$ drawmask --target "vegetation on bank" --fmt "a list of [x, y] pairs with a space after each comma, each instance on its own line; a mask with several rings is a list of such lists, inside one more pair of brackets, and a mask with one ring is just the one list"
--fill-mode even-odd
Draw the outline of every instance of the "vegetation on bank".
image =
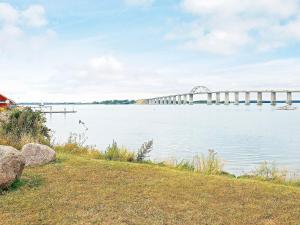
[[97, 104], [112, 105], [122, 105], [135, 104], [136, 102], [135, 100], [131, 100], [125, 99], [127, 100], [107, 100], [98, 102], [98, 101], [93, 102], [93, 104]]
[[58, 153], [56, 162], [45, 166], [26, 168], [19, 183], [15, 184], [14, 189], [0, 196], [0, 220], [2, 225], [11, 224], [136, 224], [239, 224], [250, 224], [298, 224], [300, 217], [299, 209], [300, 205], [300, 189], [293, 187], [246, 179], [241, 180], [220, 176], [207, 176], [184, 170], [174, 169], [157, 165], [91, 159], [87, 156], [79, 156], [68, 153]]
[[84, 135], [71, 134], [66, 144], [59, 145], [55, 145], [54, 148], [57, 152], [69, 153], [80, 156], [85, 156], [94, 159], [103, 159], [111, 161], [135, 162], [144, 162], [147, 157], [151, 151], [153, 146], [153, 140], [144, 143], [137, 152], [131, 151], [127, 149], [127, 148], [123, 146], [119, 146], [116, 141], [109, 145], [104, 152], [92, 146], [85, 145], [85, 139]]
[[50, 145], [50, 131], [45, 124], [46, 123], [46, 119], [42, 113], [33, 111], [31, 108], [14, 108], [16, 109], [7, 110], [1, 113], [0, 120], [0, 144], [12, 146], [18, 149], [21, 149], [23, 145], [34, 142], [43, 144]]

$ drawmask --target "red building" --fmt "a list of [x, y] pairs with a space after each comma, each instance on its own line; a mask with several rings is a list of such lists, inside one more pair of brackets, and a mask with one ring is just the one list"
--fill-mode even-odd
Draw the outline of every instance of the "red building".
[[15, 102], [1, 94], [0, 95], [0, 108], [6, 108], [11, 107], [11, 106], [16, 104]]

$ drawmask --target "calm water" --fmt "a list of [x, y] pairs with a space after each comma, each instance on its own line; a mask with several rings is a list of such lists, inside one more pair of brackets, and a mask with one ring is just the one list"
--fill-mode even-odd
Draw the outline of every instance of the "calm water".
[[[84, 132], [84, 127], [78, 123], [81, 119], [88, 128], [86, 132], [88, 144], [94, 145], [103, 150], [115, 139], [119, 143], [135, 151], [144, 141], [154, 139], [154, 148], [151, 154], [151, 159], [159, 161], [168, 160], [192, 159], [193, 156], [199, 153], [207, 153], [207, 149], [214, 149], [225, 162], [225, 169], [236, 174], [250, 171], [263, 161], [275, 161], [279, 166], [293, 170], [300, 170], [300, 110], [290, 111], [279, 111], [268, 105], [259, 107], [254, 104], [250, 106], [239, 105], [221, 106], [193, 105], [178, 106], [168, 105], [155, 105], [105, 106], [99, 105], [69, 106], [65, 108], [78, 110], [77, 114], [57, 114], [47, 115], [49, 127], [55, 132], [54, 136], [58, 142], [66, 141], [71, 132], [80, 133]], [[61, 109], [65, 106], [53, 106], [53, 109]], [[299, 109], [300, 105], [296, 105]]]

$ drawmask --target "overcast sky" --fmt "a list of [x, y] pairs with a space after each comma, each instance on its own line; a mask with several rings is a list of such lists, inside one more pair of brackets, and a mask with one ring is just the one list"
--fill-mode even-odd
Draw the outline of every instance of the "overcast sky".
[[300, 89], [300, 0], [131, 0], [20, 0], [12, 0], [0, 3], [0, 92], [17, 101], [89, 101], [109, 99], [135, 99], [189, 91], [193, 86], [204, 85], [213, 90], [225, 89], [278, 88]]

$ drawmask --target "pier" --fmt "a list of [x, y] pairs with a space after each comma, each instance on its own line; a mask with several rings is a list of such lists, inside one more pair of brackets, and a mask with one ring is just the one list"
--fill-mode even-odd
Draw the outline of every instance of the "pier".
[[[263, 98], [265, 95], [269, 96], [269, 101], [271, 105], [275, 106], [278, 101], [277, 94], [285, 94], [286, 98], [279, 101], [284, 101], [287, 105], [292, 105], [293, 101], [293, 94], [300, 93], [300, 89], [298, 90], [232, 90], [210, 91], [207, 87], [203, 86], [195, 86], [191, 91], [187, 93], [177, 94], [146, 99], [142, 99], [138, 100], [139, 104], [162, 105], [166, 105], [170, 104], [177, 105], [194, 104], [194, 97], [197, 95], [206, 95], [206, 104], [210, 105], [214, 104], [218, 105], [223, 104], [228, 105], [231, 103], [238, 105], [241, 103], [240, 98], [243, 97], [244, 99], [243, 104], [249, 105], [254, 102], [258, 105], [262, 105], [266, 102]], [[234, 101], [230, 101], [230, 96], [234, 97]], [[224, 96], [224, 101], [221, 101], [221, 96]]]

